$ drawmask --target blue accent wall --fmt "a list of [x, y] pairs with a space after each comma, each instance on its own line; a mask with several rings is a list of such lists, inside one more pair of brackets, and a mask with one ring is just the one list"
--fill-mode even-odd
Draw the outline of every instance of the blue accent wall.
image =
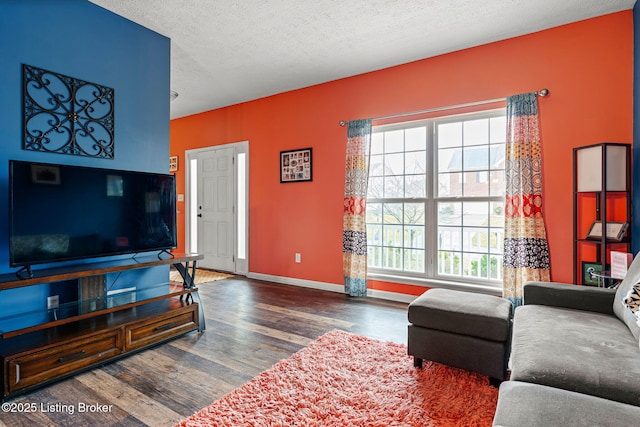
[[[168, 172], [169, 140], [170, 42], [168, 38], [123, 18], [85, 0], [1, 0], [0, 5], [0, 202], [0, 274], [17, 270], [9, 267], [8, 240], [8, 160], [12, 159], [151, 172]], [[27, 64], [113, 88], [115, 92], [115, 158], [111, 160], [22, 150], [23, 105], [22, 100], [22, 64]], [[0, 314], [13, 305], [40, 307], [45, 303], [48, 286], [30, 287], [28, 292], [0, 292]], [[145, 281], [168, 281], [168, 268], [161, 267], [140, 274], [145, 276]]]
[[633, 9], [634, 33], [634, 61], [633, 108], [634, 112], [633, 129], [632, 162], [632, 169], [633, 173], [632, 180], [632, 215], [631, 224], [632, 252], [635, 256], [640, 250], [640, 121], [638, 118], [640, 115], [640, 5], [637, 1]]

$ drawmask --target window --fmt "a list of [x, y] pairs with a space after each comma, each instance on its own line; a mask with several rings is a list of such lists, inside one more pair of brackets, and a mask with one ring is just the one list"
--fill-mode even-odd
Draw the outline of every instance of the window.
[[504, 110], [375, 127], [372, 136], [367, 206], [368, 266], [372, 273], [389, 273], [394, 275], [461, 282], [470, 281], [477, 283], [500, 283], [502, 276], [504, 224], [504, 194], [505, 138], [506, 120]]

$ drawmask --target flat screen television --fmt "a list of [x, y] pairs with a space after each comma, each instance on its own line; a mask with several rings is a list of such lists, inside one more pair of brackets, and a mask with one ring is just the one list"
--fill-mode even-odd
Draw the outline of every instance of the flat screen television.
[[175, 248], [177, 243], [175, 181], [174, 175], [19, 161], [9, 161], [9, 233], [10, 267], [28, 267], [39, 264], [169, 249]]

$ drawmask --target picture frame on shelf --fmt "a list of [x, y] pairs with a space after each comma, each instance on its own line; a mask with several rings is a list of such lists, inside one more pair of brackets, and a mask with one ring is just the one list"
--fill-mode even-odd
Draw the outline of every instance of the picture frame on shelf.
[[601, 278], [592, 276], [595, 274], [600, 274], [603, 272], [601, 263], [586, 261], [582, 261], [582, 284], [590, 286], [599, 286]]
[[282, 151], [280, 153], [280, 182], [283, 183], [297, 182], [312, 181], [312, 148], [307, 148], [303, 149]]
[[610, 274], [612, 278], [621, 280], [624, 279], [627, 273], [628, 269], [633, 261], [633, 254], [625, 252], [612, 250], [610, 253]]
[[[606, 222], [606, 239], [615, 241], [619, 242], [623, 240], [626, 231], [628, 227], [628, 222]], [[587, 239], [601, 239], [603, 232], [602, 221], [594, 221], [587, 233]]]

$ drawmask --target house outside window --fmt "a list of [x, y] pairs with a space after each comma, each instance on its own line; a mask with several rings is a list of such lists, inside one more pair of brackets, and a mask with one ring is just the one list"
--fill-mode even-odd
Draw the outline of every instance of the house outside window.
[[500, 110], [374, 127], [372, 135], [367, 207], [368, 267], [371, 274], [389, 275], [428, 285], [430, 280], [496, 286], [501, 285], [503, 263], [505, 168], [505, 135], [506, 125], [505, 110]]

